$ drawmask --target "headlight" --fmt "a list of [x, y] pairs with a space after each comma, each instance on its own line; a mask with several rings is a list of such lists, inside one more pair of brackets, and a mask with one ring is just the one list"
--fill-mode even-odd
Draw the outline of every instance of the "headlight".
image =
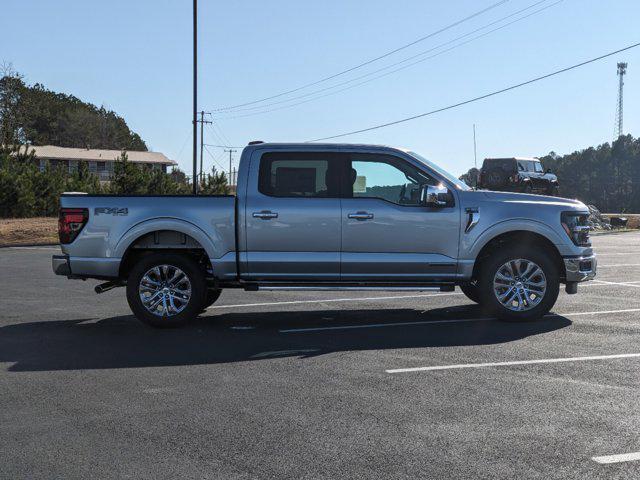
[[591, 245], [589, 233], [590, 228], [587, 223], [588, 215], [589, 214], [576, 212], [563, 212], [561, 215], [561, 223], [563, 228], [575, 245], [587, 247]]

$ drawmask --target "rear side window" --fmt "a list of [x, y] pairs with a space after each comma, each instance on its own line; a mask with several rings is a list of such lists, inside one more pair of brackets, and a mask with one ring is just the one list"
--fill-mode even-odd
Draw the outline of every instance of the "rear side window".
[[516, 170], [516, 163], [515, 159], [510, 159], [504, 158], [506, 159], [485, 159], [483, 166], [483, 170], [489, 170], [500, 169], [510, 173]]
[[338, 163], [337, 154], [320, 152], [274, 152], [262, 155], [260, 162], [258, 188], [261, 194], [277, 197], [298, 197], [307, 198], [338, 197], [340, 193], [340, 167]]

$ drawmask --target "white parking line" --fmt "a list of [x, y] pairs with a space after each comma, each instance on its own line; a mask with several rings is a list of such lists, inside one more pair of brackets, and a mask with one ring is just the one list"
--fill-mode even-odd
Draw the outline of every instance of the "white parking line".
[[[404, 326], [429, 325], [438, 324], [472, 322], [492, 321], [497, 319], [490, 317], [479, 317], [477, 318], [438, 320], [431, 320], [408, 322], [385, 323], [346, 325], [342, 325], [323, 327], [312, 327], [302, 328], [282, 329], [278, 331], [281, 333], [301, 333], [332, 330], [347, 330], [354, 329], [377, 328]], [[640, 308], [629, 309], [601, 311], [579, 312], [555, 313], [549, 313], [544, 317], [556, 317], [561, 316], [566, 317], [592, 315], [640, 312]]]
[[448, 292], [444, 293], [429, 294], [415, 295], [388, 296], [378, 297], [369, 297], [341, 298], [314, 300], [285, 301], [279, 302], [270, 302], [246, 304], [224, 305], [217, 305], [208, 307], [208, 309], [214, 309], [237, 308], [263, 306], [285, 305], [306, 304], [328, 303], [339, 302], [368, 301], [383, 300], [404, 299], [434, 297], [458, 295], [464, 295], [460, 292]]
[[632, 353], [630, 354], [604, 355], [596, 356], [575, 357], [528, 360], [500, 362], [465, 364], [444, 365], [424, 367], [416, 367], [384, 370], [389, 374], [415, 372], [422, 371], [448, 370], [455, 369], [480, 368], [502, 366], [540, 364], [591, 361], [627, 358], [635, 358], [640, 357], [640, 353]]
[[640, 460], [640, 452], [632, 452], [634, 453], [619, 454], [603, 456], [591, 457], [596, 462], [602, 464], [607, 464], [634, 461]]
[[[640, 288], [640, 285], [637, 285], [638, 281], [628, 282], [615, 282], [600, 280], [594, 280], [595, 283], [592, 285], [613, 285], [624, 286]], [[583, 286], [589, 286], [587, 285], [589, 284], [585, 285]]]
[[598, 268], [606, 268], [623, 267], [636, 266], [640, 266], [640, 264], [636, 263], [637, 264], [626, 263], [628, 264], [618, 264], [604, 265], [598, 264]]

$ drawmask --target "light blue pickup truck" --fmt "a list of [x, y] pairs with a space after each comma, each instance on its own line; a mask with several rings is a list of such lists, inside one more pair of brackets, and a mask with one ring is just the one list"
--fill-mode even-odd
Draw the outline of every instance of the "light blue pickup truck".
[[383, 146], [340, 144], [298, 144], [256, 143], [244, 148], [240, 163], [236, 196], [124, 196], [65, 194], [61, 197], [59, 232], [63, 255], [52, 257], [54, 273], [76, 279], [96, 278], [106, 281], [95, 288], [98, 293], [117, 286], [126, 286], [128, 305], [142, 322], [158, 327], [177, 326], [193, 318], [218, 299], [222, 288], [241, 288], [245, 290], [452, 290], [458, 285], [468, 297], [494, 315], [505, 320], [527, 320], [540, 318], [554, 306], [562, 282], [568, 293], [577, 293], [577, 283], [595, 278], [597, 260], [590, 244], [586, 206], [579, 201], [534, 195], [473, 190], [454, 177], [413, 151]]

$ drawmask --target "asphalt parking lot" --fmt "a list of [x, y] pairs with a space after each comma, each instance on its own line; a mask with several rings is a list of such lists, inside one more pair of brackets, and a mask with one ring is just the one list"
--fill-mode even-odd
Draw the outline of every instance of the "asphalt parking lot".
[[131, 316], [121, 288], [96, 296], [93, 282], [70, 281], [52, 274], [49, 260], [56, 248], [0, 249], [0, 478], [218, 478], [222, 479], [457, 478], [640, 479], [640, 275], [640, 233], [601, 235], [593, 239], [600, 259], [597, 281], [581, 286], [577, 295], [561, 293], [553, 314], [535, 323], [507, 324], [486, 317], [460, 293], [310, 292], [279, 293], [228, 291], [197, 322], [181, 330], [159, 331], [144, 326]]

